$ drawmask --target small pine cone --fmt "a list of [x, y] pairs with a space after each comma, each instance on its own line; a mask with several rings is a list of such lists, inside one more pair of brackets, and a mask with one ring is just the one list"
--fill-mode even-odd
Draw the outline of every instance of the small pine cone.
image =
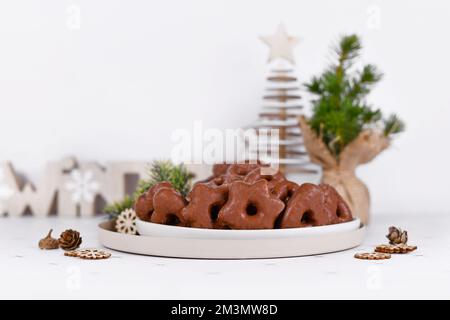
[[71, 229], [69, 229], [62, 232], [59, 239], [58, 239], [60, 247], [61, 248], [65, 250], [74, 250], [78, 248], [82, 242], [82, 239], [79, 232]]
[[399, 228], [397, 228], [393, 226], [392, 226], [390, 227], [389, 228], [389, 234], [387, 235], [386, 236], [389, 241], [389, 243], [394, 245], [399, 244], [406, 244], [408, 240], [408, 238], [407, 231], [403, 231]]

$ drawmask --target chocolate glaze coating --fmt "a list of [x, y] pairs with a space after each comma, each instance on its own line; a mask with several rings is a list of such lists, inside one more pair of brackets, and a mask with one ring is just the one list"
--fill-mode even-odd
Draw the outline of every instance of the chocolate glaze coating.
[[[213, 165], [212, 172], [213, 170], [213, 174], [207, 178], [203, 180], [196, 182], [196, 184], [201, 184], [208, 183], [219, 185], [223, 184], [223, 178], [220, 178], [221, 176], [225, 175], [230, 165], [231, 164], [220, 163], [222, 164], [217, 164]], [[215, 178], [219, 178], [219, 180], [217, 180]], [[215, 182], [214, 183], [214, 179], [217, 181]]]
[[219, 213], [216, 225], [220, 228], [243, 229], [269, 229], [274, 228], [275, 221], [284, 208], [284, 203], [269, 193], [268, 184], [267, 180], [260, 180], [252, 184], [250, 184], [240, 181], [233, 182], [230, 186], [228, 200]]
[[299, 187], [289, 200], [285, 211], [281, 220], [281, 228], [305, 227], [325, 225], [352, 220], [349, 208], [333, 188], [327, 185], [317, 185], [306, 183]]
[[230, 164], [223, 163], [221, 164], [216, 164], [214, 165], [212, 170], [213, 172], [213, 177], [217, 177], [226, 174], [227, 171], [230, 166]]
[[325, 205], [324, 203], [325, 208], [329, 209], [331, 217], [330, 223], [332, 224], [351, 221], [353, 218], [349, 206], [339, 194], [336, 189], [329, 185], [325, 184], [320, 184], [319, 186], [324, 193]]
[[235, 181], [239, 181], [243, 179], [243, 176], [238, 175], [234, 174], [225, 174], [227, 175], [222, 175], [214, 178], [208, 183], [212, 186], [220, 186], [229, 184]]
[[[249, 172], [245, 177], [243, 181], [250, 184], [260, 180], [264, 180], [268, 181], [268, 187], [271, 192], [273, 188], [273, 187], [280, 182], [285, 181], [286, 181], [286, 179], [282, 173], [278, 171], [279, 172], [275, 172], [272, 174], [263, 174], [262, 171], [263, 167], [258, 167]], [[264, 168], [267, 169], [269, 168]]]
[[220, 186], [212, 186], [208, 184], [196, 184], [188, 196], [190, 202], [182, 211], [181, 213], [186, 222], [187, 225], [191, 227], [202, 228], [214, 228], [217, 217], [220, 210], [227, 201], [228, 197], [228, 186], [224, 185]]
[[299, 185], [293, 182], [286, 180], [281, 180], [283, 181], [278, 181], [278, 183], [273, 187], [272, 192], [273, 195], [284, 202], [288, 201], [293, 195], [297, 190], [299, 187]]
[[135, 203], [136, 215], [142, 220], [157, 223], [201, 228], [260, 229], [303, 227], [333, 224], [353, 220], [349, 207], [333, 187], [324, 184], [316, 185], [307, 183], [299, 185], [286, 179], [281, 173], [263, 174], [260, 169], [266, 165], [244, 163], [246, 164], [218, 164], [213, 167], [213, 175], [203, 182], [197, 182], [185, 200], [168, 182], [158, 183], [137, 199]]
[[161, 187], [154, 195], [153, 200], [154, 210], [151, 216], [151, 222], [156, 223], [173, 225], [184, 226], [187, 224], [184, 218], [181, 213], [186, 204], [185, 200], [180, 193], [171, 187]]
[[249, 173], [253, 170], [257, 168], [259, 168], [262, 166], [259, 164], [249, 164], [245, 163], [247, 164], [233, 164], [228, 167], [226, 174], [227, 175], [241, 176], [243, 178], [242, 179]]
[[152, 187], [143, 194], [137, 198], [134, 207], [136, 214], [138, 218], [144, 221], [150, 222], [152, 214], [154, 210], [153, 202], [153, 198], [156, 192], [160, 189], [166, 187], [172, 187], [171, 183], [167, 182], [160, 182]]

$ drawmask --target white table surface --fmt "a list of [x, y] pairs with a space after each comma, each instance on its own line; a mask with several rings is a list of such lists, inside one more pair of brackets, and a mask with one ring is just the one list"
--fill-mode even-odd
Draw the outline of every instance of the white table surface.
[[[307, 299], [352, 298], [356, 299], [423, 298], [450, 298], [450, 216], [425, 214], [420, 216], [374, 215], [364, 244], [358, 248], [342, 252], [307, 257], [257, 260], [206, 260], [176, 259], [135, 255], [112, 251], [112, 259], [91, 261], [65, 257], [62, 250], [40, 250], [37, 246], [38, 240], [44, 236], [51, 227], [55, 230], [55, 236], [68, 227], [81, 231], [84, 246], [99, 247], [97, 231], [98, 218], [67, 219], [63, 218], [0, 218], [0, 298], [100, 299]], [[375, 245], [387, 242], [384, 237], [389, 225], [397, 225], [409, 231], [410, 243], [419, 246], [418, 250], [407, 255], [394, 255], [390, 260], [376, 261], [357, 260], [353, 258], [355, 252], [372, 250]]]

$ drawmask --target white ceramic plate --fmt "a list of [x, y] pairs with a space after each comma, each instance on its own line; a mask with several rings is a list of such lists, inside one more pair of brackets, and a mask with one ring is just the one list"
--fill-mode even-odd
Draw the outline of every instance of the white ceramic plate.
[[241, 240], [274, 239], [298, 237], [304, 237], [317, 236], [329, 234], [346, 232], [356, 230], [360, 227], [360, 219], [355, 219], [349, 222], [331, 225], [313, 227], [297, 228], [275, 229], [253, 230], [229, 230], [207, 229], [184, 227], [166, 225], [147, 222], [138, 219], [136, 223], [138, 231], [141, 236], [180, 238], [189, 239], [218, 239]]
[[129, 253], [156, 256], [183, 258], [216, 259], [247, 259], [293, 257], [329, 253], [354, 248], [362, 243], [365, 235], [365, 227], [361, 225], [355, 230], [323, 234], [319, 235], [295, 236], [284, 238], [238, 240], [230, 239], [201, 239], [168, 237], [138, 236], [119, 233], [114, 231], [114, 224], [110, 221], [99, 224], [99, 240], [105, 247]]

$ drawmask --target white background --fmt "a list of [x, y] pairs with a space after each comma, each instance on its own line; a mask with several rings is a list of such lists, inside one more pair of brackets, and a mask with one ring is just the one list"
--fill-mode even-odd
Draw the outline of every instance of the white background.
[[[282, 20], [291, 34], [299, 36], [301, 41], [295, 52], [298, 75], [303, 82], [324, 69], [328, 62], [330, 44], [341, 34], [355, 32], [362, 36], [364, 46], [363, 61], [377, 64], [386, 76], [370, 97], [371, 102], [385, 111], [398, 113], [407, 123], [407, 132], [395, 140], [392, 147], [367, 166], [360, 168], [359, 174], [372, 191], [374, 212], [411, 214], [448, 213], [450, 153], [448, 147], [450, 112], [450, 1], [360, 1], [260, 1], [173, 1], [51, 0], [35, 1], [13, 0], [0, 2], [0, 161], [11, 160], [22, 171], [36, 179], [48, 160], [56, 160], [67, 154], [74, 154], [85, 160], [144, 160], [169, 156], [172, 147], [171, 132], [177, 128], [191, 129], [194, 121], [202, 120], [205, 127], [236, 128], [252, 122], [260, 109], [266, 71], [267, 48], [256, 37], [273, 33]], [[79, 26], [76, 15], [79, 10], [80, 16]]]

